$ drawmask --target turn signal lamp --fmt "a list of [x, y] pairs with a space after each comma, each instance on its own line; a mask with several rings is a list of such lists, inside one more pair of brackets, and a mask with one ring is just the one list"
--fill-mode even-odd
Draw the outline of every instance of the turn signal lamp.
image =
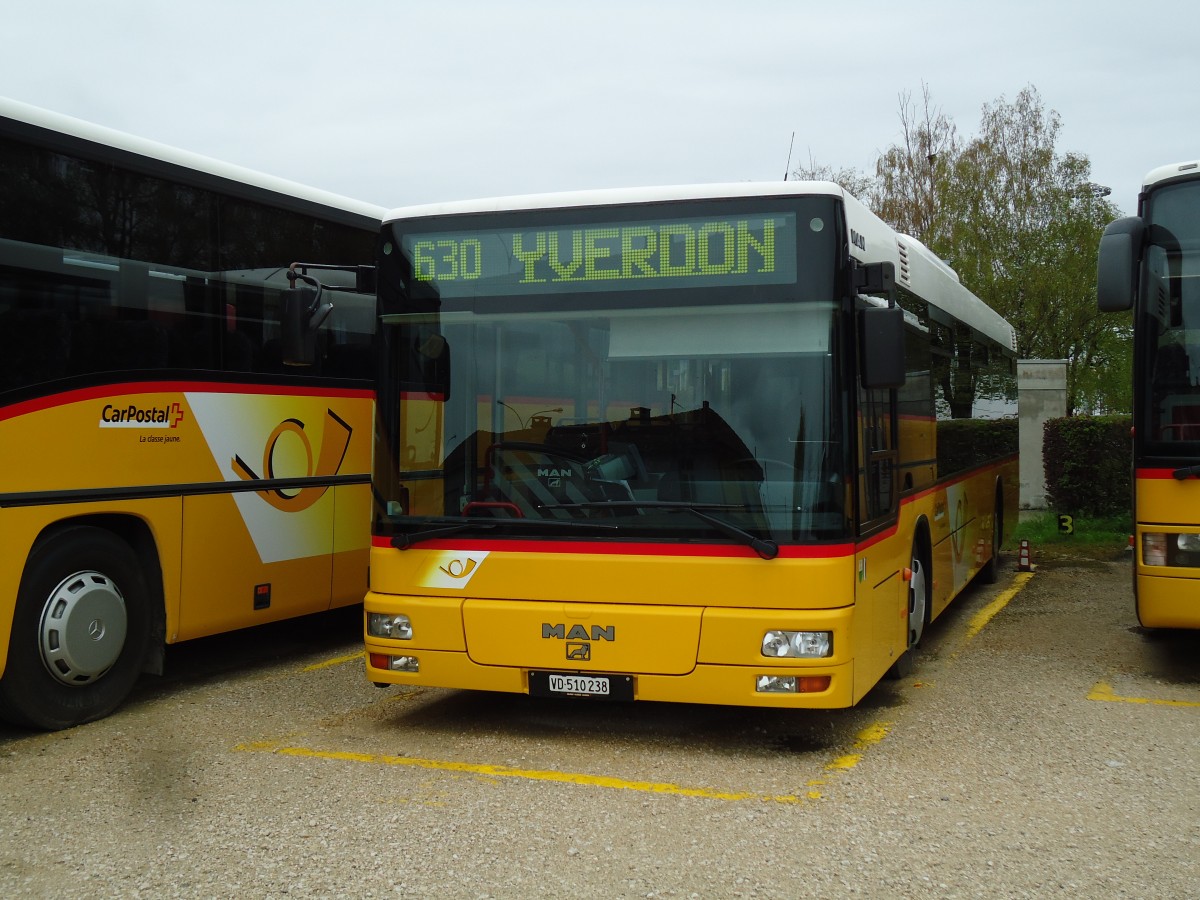
[[828, 690], [831, 682], [831, 676], [785, 676], [768, 674], [756, 676], [756, 691], [760, 693], [818, 693]]
[[371, 653], [369, 658], [371, 667], [396, 672], [414, 673], [419, 672], [419, 659], [414, 656], [392, 656], [384, 654]]
[[1161, 533], [1143, 533], [1143, 560], [1146, 565], [1163, 566], [1167, 565], [1167, 546], [1166, 535]]

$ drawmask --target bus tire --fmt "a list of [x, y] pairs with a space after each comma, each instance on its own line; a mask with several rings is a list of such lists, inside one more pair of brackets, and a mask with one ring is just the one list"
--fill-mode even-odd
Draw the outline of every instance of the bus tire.
[[998, 484], [995, 504], [991, 545], [991, 556], [981, 569], [979, 576], [982, 583], [989, 584], [995, 584], [999, 579], [999, 558], [1002, 540], [1003, 528], [1003, 498], [1001, 488]]
[[911, 575], [907, 583], [908, 605], [908, 612], [906, 624], [906, 649], [891, 666], [885, 676], [891, 681], [907, 677], [914, 671], [916, 649], [930, 620], [930, 593], [928, 579], [928, 556], [925, 552], [923, 543], [918, 535], [914, 540], [910, 561]]
[[49, 730], [63, 729], [106, 716], [126, 698], [139, 676], [152, 632], [149, 593], [138, 559], [130, 546], [110, 531], [90, 526], [75, 526], [54, 534], [35, 545], [20, 581], [6, 667], [0, 682], [0, 716], [18, 725]]

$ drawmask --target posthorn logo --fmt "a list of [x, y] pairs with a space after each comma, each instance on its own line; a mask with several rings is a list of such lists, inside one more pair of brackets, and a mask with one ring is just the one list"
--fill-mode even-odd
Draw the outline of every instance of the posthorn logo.
[[435, 551], [429, 554], [427, 561], [414, 580], [416, 584], [422, 587], [461, 590], [477, 575], [490, 551], [465, 550], [452, 550], [450, 551]]
[[[322, 440], [314, 460], [314, 451], [303, 421], [295, 418], [287, 418], [275, 428], [266, 441], [261, 469], [256, 471], [240, 455], [234, 454], [231, 463], [233, 470], [242, 480], [253, 481], [291, 477], [312, 477], [329, 478], [339, 473], [347, 452], [353, 430], [351, 426], [331, 409], [327, 409]], [[328, 491], [328, 483], [287, 490], [278, 488], [262, 490], [257, 493], [272, 506], [284, 512], [298, 512], [309, 508]], [[278, 446], [285, 441], [302, 447], [307, 466], [302, 470], [288, 472], [286, 463], [281, 464], [277, 458]]]

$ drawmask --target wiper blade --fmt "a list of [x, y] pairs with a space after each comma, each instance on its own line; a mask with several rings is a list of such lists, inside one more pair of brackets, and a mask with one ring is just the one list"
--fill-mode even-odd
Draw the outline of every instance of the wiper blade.
[[1200, 465], [1191, 465], [1174, 470], [1173, 477], [1178, 480], [1184, 480], [1190, 477], [1200, 477]]
[[610, 523], [548, 519], [529, 519], [521, 518], [501, 519], [465, 519], [438, 527], [433, 527], [408, 533], [401, 533], [393, 536], [390, 543], [395, 549], [406, 550], [418, 543], [450, 536], [469, 531], [489, 531], [504, 527], [539, 527], [549, 526], [567, 529], [580, 528], [594, 530], [619, 530], [620, 526]]
[[738, 541], [754, 550], [762, 558], [768, 560], [776, 558], [779, 552], [779, 547], [776, 541], [760, 538], [730, 522], [709, 514], [705, 510], [735, 509], [738, 507], [716, 504], [693, 504], [670, 501], [594, 501], [578, 503], [552, 505], [544, 508], [557, 509], [619, 509], [623, 508], [636, 509], [660, 509], [666, 511], [685, 512], [706, 523], [724, 535]]
[[417, 531], [410, 534], [403, 533], [394, 535], [391, 540], [391, 546], [399, 550], [405, 550], [417, 543], [449, 536], [471, 530], [485, 530], [495, 527], [495, 522], [464, 522], [437, 528], [433, 528]]

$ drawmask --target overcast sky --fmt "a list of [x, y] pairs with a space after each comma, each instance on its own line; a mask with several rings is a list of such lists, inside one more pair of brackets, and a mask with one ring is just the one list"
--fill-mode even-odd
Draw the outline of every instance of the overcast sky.
[[1157, 165], [1200, 157], [1200, 59], [1195, 2], [1008, 0], [1004, 4], [878, 0], [612, 0], [535, 2], [216, 0], [194, 3], [171, 0], [42, 0], [11, 5], [4, 14], [0, 95], [387, 207], [474, 197], [601, 187], [782, 179], [793, 134], [792, 169], [800, 161], [870, 171], [879, 152], [900, 140], [899, 96], [906, 91], [919, 100], [923, 83], [965, 139], [977, 134], [981, 106], [1033, 86], [1063, 121], [1057, 150], [1087, 155], [1095, 182], [1109, 186], [1121, 210], [1132, 213], [1141, 177]]

